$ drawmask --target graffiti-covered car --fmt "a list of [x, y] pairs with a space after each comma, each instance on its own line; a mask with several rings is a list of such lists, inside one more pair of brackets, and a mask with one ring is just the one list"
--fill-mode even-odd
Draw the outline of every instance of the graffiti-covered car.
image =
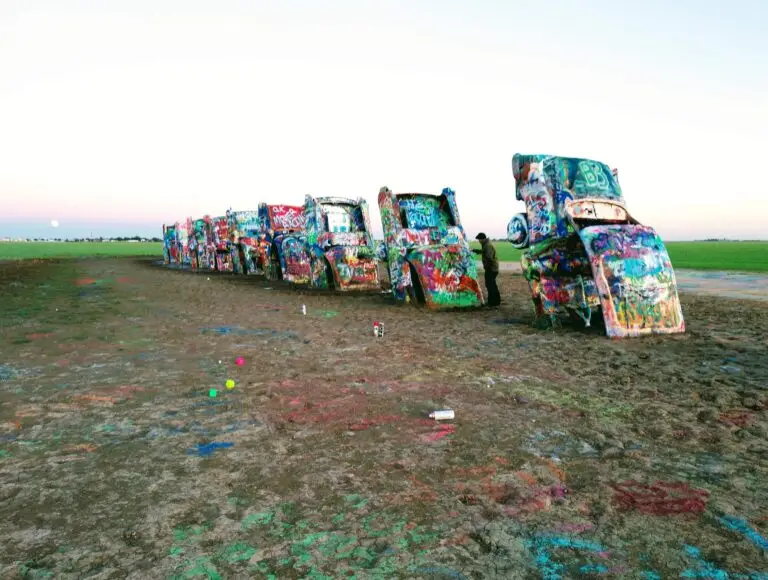
[[387, 263], [394, 298], [398, 301], [424, 303], [431, 308], [479, 306], [483, 304], [483, 296], [478, 280], [477, 267], [460, 220], [454, 190], [445, 187], [439, 195], [419, 193], [393, 193], [388, 187], [381, 187], [378, 199], [385, 239]]
[[257, 211], [234, 211], [228, 210], [227, 214], [230, 244], [231, 259], [233, 272], [247, 275], [259, 272], [257, 266], [259, 262], [259, 239], [261, 228]]
[[176, 240], [176, 225], [169, 225], [163, 224], [163, 251], [164, 263], [167, 265], [175, 265], [179, 263], [178, 247]]
[[608, 337], [620, 337], [683, 332], [685, 327], [673, 270], [666, 248], [658, 235], [652, 228], [642, 225], [628, 213], [616, 172], [605, 164], [594, 160], [543, 155], [527, 155], [515, 154], [512, 162], [517, 198], [525, 203], [526, 215], [514, 217], [508, 228], [510, 239], [519, 247], [527, 248], [521, 259], [524, 274], [529, 283], [537, 318], [555, 324], [559, 314], [568, 314], [589, 324], [593, 311], [601, 309]]
[[261, 269], [268, 280], [278, 280], [282, 279], [297, 284], [310, 284], [310, 266], [303, 257], [306, 240], [304, 233], [305, 222], [304, 207], [298, 206], [260, 203], [258, 213], [261, 230], [259, 242], [259, 261], [257, 267]]
[[213, 224], [209, 215], [202, 218], [192, 220], [190, 217], [188, 220], [188, 225], [189, 237], [188, 242], [191, 266], [193, 270], [216, 270], [216, 254], [214, 242]]
[[361, 198], [356, 200], [337, 197], [314, 197], [307, 195], [304, 204], [305, 226], [304, 238], [305, 244], [303, 254], [299, 258], [309, 265], [309, 284], [316, 288], [328, 288], [343, 291], [380, 289], [374, 243], [371, 231], [367, 201]]
[[218, 216], [211, 219], [211, 227], [213, 254], [213, 263], [214, 269], [220, 272], [233, 272], [233, 263], [231, 255], [231, 245], [228, 217], [226, 216]]
[[178, 263], [181, 266], [190, 266], [192, 262], [190, 251], [189, 242], [191, 226], [191, 220], [189, 219], [184, 222], [177, 222], [175, 225], [175, 244]]

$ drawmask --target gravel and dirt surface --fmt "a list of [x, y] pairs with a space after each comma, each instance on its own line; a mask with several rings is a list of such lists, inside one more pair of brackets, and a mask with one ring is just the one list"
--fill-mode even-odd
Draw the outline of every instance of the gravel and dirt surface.
[[[675, 277], [679, 290], [699, 294], [732, 298], [768, 301], [768, 275], [764, 274], [724, 271], [701, 271], [675, 268]], [[501, 262], [500, 267], [503, 272], [518, 273], [522, 272], [520, 262]]]
[[[169, 270], [144, 259], [96, 259], [0, 263], [0, 578], [678, 578], [768, 578], [768, 302], [680, 293], [688, 330], [685, 335], [609, 341], [598, 328], [536, 331], [525, 281], [518, 274], [501, 274], [502, 308], [438, 313], [392, 305], [387, 294], [345, 295], [297, 290], [256, 277], [242, 278]], [[425, 414], [441, 407], [455, 409], [455, 421], [436, 423]], [[384, 322], [384, 338], [373, 336], [374, 320]]]

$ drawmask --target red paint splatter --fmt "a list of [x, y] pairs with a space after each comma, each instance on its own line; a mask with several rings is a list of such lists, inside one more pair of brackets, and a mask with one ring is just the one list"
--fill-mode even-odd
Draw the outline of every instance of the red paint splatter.
[[403, 417], [396, 415], [384, 415], [369, 419], [363, 419], [358, 423], [350, 425], [349, 430], [358, 431], [366, 430], [371, 427], [401, 421]]
[[433, 433], [426, 434], [424, 437], [427, 441], [434, 442], [439, 440], [451, 434], [455, 433], [455, 425], [452, 424], [440, 425]]
[[666, 515], [684, 513], [703, 513], [710, 495], [706, 490], [692, 488], [686, 483], [657, 482], [651, 485], [647, 485], [634, 481], [619, 483], [611, 486], [617, 493], [615, 500], [618, 505], [625, 509], [633, 509], [640, 512], [653, 515]]
[[536, 478], [530, 474], [526, 472], [519, 471], [514, 473], [520, 478], [524, 480], [527, 483], [532, 486], [534, 486], [538, 483]]
[[55, 336], [56, 332], [53, 332], [49, 333], [35, 333], [29, 334], [25, 337], [29, 340], [35, 340], [47, 338], [54, 336]]
[[719, 417], [719, 421], [726, 424], [740, 427], [744, 427], [754, 422], [754, 413], [745, 410], [733, 409], [722, 413]]

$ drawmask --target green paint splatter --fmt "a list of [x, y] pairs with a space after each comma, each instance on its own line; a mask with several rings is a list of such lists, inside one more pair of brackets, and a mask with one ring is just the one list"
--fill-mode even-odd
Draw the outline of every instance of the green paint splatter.
[[206, 531], [210, 529], [210, 523], [206, 523], [201, 526], [191, 526], [186, 528], [182, 527], [178, 527], [174, 529], [174, 539], [177, 541], [184, 541], [188, 539], [193, 536], [200, 536]]
[[251, 514], [242, 520], [241, 526], [243, 530], [246, 530], [253, 526], [257, 524], [262, 525], [267, 525], [271, 523], [274, 519], [274, 513], [270, 512], [260, 512], [262, 513]]
[[329, 318], [334, 317], [338, 315], [338, 311], [328, 310], [319, 310], [321, 311], [316, 311], [313, 313], [320, 317]]
[[194, 578], [201, 575], [209, 580], [221, 580], [221, 576], [213, 564], [208, 557], [203, 556], [196, 558], [193, 562], [187, 561], [187, 569], [180, 575], [175, 576], [173, 580], [178, 580]]
[[[297, 518], [297, 506], [292, 502], [286, 502], [276, 511], [251, 514], [242, 521], [242, 528], [247, 529], [255, 525], [268, 526], [267, 535], [287, 542], [287, 555], [264, 561], [249, 567], [249, 571], [270, 578], [284, 577], [286, 573], [293, 575], [298, 572], [301, 578], [354, 578], [360, 575], [367, 577], [383, 578], [395, 576], [403, 565], [425, 563], [427, 552], [425, 547], [439, 540], [440, 534], [428, 527], [421, 525], [407, 529], [408, 521], [388, 512], [380, 512], [353, 519], [350, 514], [338, 513], [331, 519], [334, 526], [344, 521], [362, 529], [360, 536], [324, 529], [322, 524], [311, 520]], [[369, 500], [357, 494], [351, 494], [343, 497], [346, 506], [356, 510], [365, 509], [369, 504]], [[241, 544], [239, 552], [232, 552], [251, 558], [255, 552]], [[362, 538], [369, 542], [375, 540], [372, 546], [361, 545]], [[327, 575], [332, 569], [332, 576]]]
[[351, 494], [344, 497], [345, 502], [349, 503], [353, 509], [359, 509], [365, 506], [369, 501], [369, 499], [365, 498], [357, 494]]
[[7, 457], [12, 457], [12, 454], [9, 452], [5, 450], [0, 450], [0, 459], [9, 458]]
[[179, 547], [172, 547], [169, 551], [169, 556], [176, 558], [181, 557], [181, 556], [185, 551], [183, 548]]
[[18, 569], [22, 578], [33, 580], [47, 578], [54, 578], [54, 573], [46, 569], [40, 569], [35, 561], [29, 561], [23, 564], [20, 564]]
[[480, 303], [476, 294], [472, 292], [462, 292], [452, 293], [438, 292], [432, 295], [431, 299], [436, 305], [443, 306], [454, 306], [458, 307], [471, 306], [479, 306]]
[[256, 552], [256, 549], [244, 543], [236, 543], [221, 550], [218, 557], [220, 557], [230, 564], [234, 564], [238, 562], [249, 560]]

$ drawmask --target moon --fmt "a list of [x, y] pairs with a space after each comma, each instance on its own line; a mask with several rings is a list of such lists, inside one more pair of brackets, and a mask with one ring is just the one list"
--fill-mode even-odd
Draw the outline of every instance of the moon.
[[58, 221], [54, 219], [55, 220], [51, 220], [51, 226], [55, 228], [57, 228], [59, 226], [59, 222]]

